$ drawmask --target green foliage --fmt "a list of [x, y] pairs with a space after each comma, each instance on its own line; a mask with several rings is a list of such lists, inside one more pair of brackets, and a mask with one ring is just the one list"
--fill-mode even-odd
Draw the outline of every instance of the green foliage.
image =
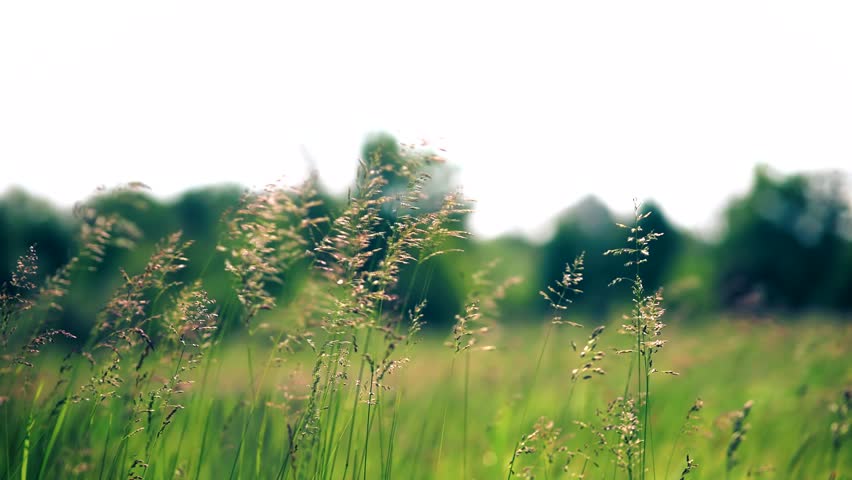
[[[556, 232], [550, 241], [543, 246], [542, 261], [539, 271], [541, 276], [537, 280], [538, 285], [548, 285], [560, 278], [565, 265], [583, 252], [598, 252], [619, 242], [618, 232], [612, 228], [616, 220], [604, 204], [594, 197], [589, 197], [564, 213], [557, 222]], [[585, 310], [599, 318], [605, 318], [609, 311], [611, 299], [607, 286], [610, 281], [621, 273], [623, 264], [620, 260], [598, 255], [588, 255], [586, 259], [587, 275], [583, 286], [584, 294], [582, 300], [576, 307]]]
[[[837, 175], [799, 175], [783, 178], [758, 168], [751, 191], [730, 203], [725, 213], [725, 225], [715, 241], [677, 230], [657, 203], [646, 202], [642, 210], [656, 213], [647, 219], [651, 230], [667, 232], [655, 249], [655, 261], [646, 266], [645, 281], [649, 288], [664, 287], [673, 319], [684, 319], [693, 314], [724, 310], [768, 312], [790, 309], [820, 309], [847, 312], [852, 308], [852, 233], [846, 191]], [[463, 303], [471, 272], [494, 258], [502, 259], [495, 270], [505, 277], [518, 276], [528, 281], [508, 293], [503, 305], [504, 319], [527, 318], [542, 313], [543, 306], [536, 300], [539, 287], [557, 279], [564, 264], [583, 251], [594, 252], [618, 241], [610, 225], [622, 220], [592, 196], [569, 209], [556, 220], [554, 235], [541, 246], [521, 237], [507, 236], [487, 241], [454, 238], [445, 246], [451, 250], [465, 250], [469, 254], [440, 256], [429, 263], [430, 283], [414, 273], [414, 265], [402, 265], [399, 280], [429, 298], [424, 313], [428, 326], [448, 326]], [[200, 278], [211, 296], [221, 302], [233, 294], [231, 282], [223, 269], [224, 256], [209, 256], [210, 250], [221, 240], [223, 215], [237, 207], [244, 192], [234, 186], [209, 187], [191, 191], [169, 202], [158, 201], [136, 185], [97, 194], [87, 204], [105, 216], [115, 215], [133, 224], [140, 231], [133, 250], [107, 244], [102, 256], [104, 263], [97, 275], [80, 278], [72, 299], [65, 303], [60, 325], [86, 332], [96, 307], [119, 282], [119, 267], [132, 272], [143, 267], [159, 238], [179, 229], [193, 243], [186, 252], [191, 261], [180, 277], [186, 283]], [[7, 279], [16, 259], [31, 245], [38, 245], [41, 272], [52, 272], [68, 261], [77, 247], [73, 234], [85, 220], [62, 215], [47, 203], [14, 189], [0, 198], [0, 259], [5, 267], [0, 278]], [[439, 211], [444, 195], [453, 191], [454, 169], [434, 160], [433, 152], [416, 150], [412, 145], [399, 146], [391, 136], [380, 134], [369, 138], [362, 152], [374, 161], [383, 180], [382, 194], [397, 197], [416, 185], [419, 207], [423, 213]], [[612, 296], [605, 285], [622, 270], [619, 259], [589, 256], [584, 299], [575, 306], [577, 313], [603, 318], [624, 300]], [[308, 208], [310, 218], [333, 218], [345, 208], [348, 198], [336, 198], [323, 191], [317, 181], [317, 203]], [[390, 203], [382, 207], [379, 228], [383, 233], [373, 238], [373, 247], [382, 249], [386, 235], [400, 213]], [[296, 277], [291, 283], [270, 289], [273, 295], [286, 303], [303, 283]], [[312, 243], [328, 234], [329, 223], [316, 223], [307, 242]], [[468, 213], [459, 211], [454, 221], [457, 229], [464, 231]]]
[[839, 177], [831, 175], [777, 178], [763, 167], [755, 172], [754, 186], [746, 196], [731, 203], [726, 212], [727, 230], [716, 250], [718, 287], [723, 304], [748, 308], [765, 307], [800, 309], [810, 307], [849, 308], [849, 284], [848, 253], [852, 240], [848, 235], [849, 204]]
[[73, 239], [71, 221], [59, 214], [55, 208], [47, 202], [33, 197], [21, 190], [14, 189], [6, 192], [0, 199], [0, 269], [0, 278], [4, 281], [9, 280], [9, 272], [13, 271], [16, 259], [32, 245], [38, 245], [40, 266], [45, 271], [54, 271], [69, 260], [73, 250]]

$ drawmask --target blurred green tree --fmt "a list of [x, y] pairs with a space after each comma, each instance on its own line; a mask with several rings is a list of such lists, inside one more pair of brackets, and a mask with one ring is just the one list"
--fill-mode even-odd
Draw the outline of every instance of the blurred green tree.
[[[387, 183], [383, 189], [385, 195], [393, 196], [405, 192], [420, 172], [431, 177], [422, 188], [422, 197], [417, 204], [420, 213], [437, 212], [441, 207], [445, 196], [457, 188], [454, 170], [442, 162], [433, 162], [434, 154], [426, 150], [422, 150], [413, 145], [401, 145], [395, 137], [384, 132], [368, 136], [361, 150], [362, 161], [377, 160], [383, 169], [382, 175]], [[422, 299], [427, 302], [423, 312], [426, 323], [433, 326], [445, 326], [452, 323], [455, 315], [461, 311], [466, 294], [466, 287], [473, 270], [463, 267], [458, 254], [453, 252], [433, 257], [420, 267], [412, 263], [400, 270], [399, 290], [412, 293], [402, 295], [409, 300], [402, 308], [411, 309]], [[379, 228], [386, 237], [398, 215], [397, 202], [390, 202], [382, 211], [383, 221]], [[450, 239], [443, 248], [471, 251], [476, 247], [472, 240]], [[374, 247], [380, 250], [375, 258], [380, 259], [383, 255], [385, 237], [377, 237]], [[467, 214], [455, 219], [454, 228], [463, 230], [467, 222]]]
[[8, 280], [19, 256], [23, 255], [30, 246], [35, 245], [39, 259], [40, 274], [45, 275], [50, 274], [67, 262], [73, 253], [74, 243], [70, 218], [62, 215], [47, 201], [37, 198], [19, 189], [10, 189], [0, 199], [0, 273], [0, 283]]
[[[542, 263], [539, 269], [538, 289], [542, 290], [560, 278], [566, 264], [585, 251], [585, 276], [580, 288], [584, 293], [571, 308], [593, 315], [602, 319], [607, 315], [612, 295], [607, 290], [607, 286], [611, 280], [624, 274], [621, 260], [614, 257], [601, 255], [605, 250], [619, 246], [623, 241], [621, 232], [615, 225], [616, 219], [605, 205], [598, 198], [589, 196], [564, 212], [558, 217], [554, 236], [543, 246]], [[537, 303], [541, 309], [548, 308], [547, 303], [542, 301]]]
[[[615, 278], [626, 274], [622, 259], [601, 255], [604, 250], [621, 246], [625, 241], [624, 232], [615, 226], [616, 218], [600, 200], [594, 197], [587, 197], [563, 213], [558, 219], [555, 233], [549, 242], [544, 245], [539, 280], [540, 289], [552, 284], [561, 276], [566, 264], [585, 251], [585, 278], [580, 287], [583, 293], [572, 307], [602, 319], [608, 314], [614, 296], [607, 286]], [[664, 286], [681, 250], [683, 241], [680, 232], [674, 227], [656, 202], [649, 201], [640, 206], [640, 212], [653, 212], [642, 224], [646, 231], [662, 232], [663, 236], [653, 244], [650, 260], [643, 264], [641, 273], [646, 289], [653, 290]], [[540, 302], [540, 307], [547, 308], [546, 302]]]
[[848, 203], [841, 180], [836, 174], [775, 176], [764, 166], [756, 170], [751, 190], [743, 197], [731, 202], [725, 213], [726, 230], [717, 248], [717, 285], [724, 305], [734, 307], [762, 307], [792, 309], [848, 305], [848, 286], [850, 271], [844, 265], [850, 241], [843, 233], [843, 224], [848, 221]]

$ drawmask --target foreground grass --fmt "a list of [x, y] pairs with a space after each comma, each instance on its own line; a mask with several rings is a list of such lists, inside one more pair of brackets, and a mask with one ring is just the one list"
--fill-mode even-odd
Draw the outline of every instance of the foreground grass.
[[[567, 306], [582, 292], [584, 256], [580, 255], [554, 284], [541, 287], [552, 314], [521, 329], [500, 328], [495, 322], [502, 293], [517, 279], [493, 280], [493, 263], [467, 275], [466, 299], [450, 331], [420, 332], [436, 256], [458, 253], [468, 234], [459, 228], [469, 205], [457, 192], [431, 202], [426, 192], [429, 174], [418, 173], [419, 157], [395, 168], [377, 156], [363, 161], [346, 206], [332, 217], [315, 214], [322, 203], [311, 180], [297, 189], [270, 187], [261, 192], [248, 192], [238, 208], [222, 219], [222, 237], [201, 269], [220, 263], [233, 282], [233, 295], [213, 301], [200, 281], [181, 281], [190, 245], [178, 231], [161, 240], [146, 264], [121, 275], [123, 279], [92, 321], [88, 336], [55, 328], [58, 300], [68, 296], [81, 276], [101, 267], [105, 250], [131, 245], [138, 230], [118, 216], [103, 216], [93, 208], [81, 207], [80, 252], [64, 267], [41, 282], [35, 248], [22, 256], [10, 281], [0, 286], [0, 475], [21, 480], [59, 478], [152, 480], [195, 479], [590, 478], [638, 480], [662, 478], [842, 478], [850, 470], [849, 434], [852, 405], [852, 329], [848, 323], [799, 319], [788, 324], [754, 320], [690, 319], [690, 328], [663, 328], [679, 319], [665, 311], [661, 293], [644, 289], [641, 272], [659, 232], [643, 230], [639, 204], [631, 226], [620, 224], [626, 243], [604, 254], [621, 255], [627, 269], [613, 293], [632, 306], [623, 320], [605, 326], [592, 319], [576, 324]], [[290, 301], [277, 310], [273, 287], [301, 277]], [[406, 180], [407, 190], [389, 188], [395, 176]]]
[[[332, 405], [339, 424], [319, 445], [327, 452], [291, 450], [288, 432], [289, 410], [298, 407], [310, 389], [312, 355], [309, 349], [267, 366], [264, 348], [233, 345], [210, 356], [197, 383], [185, 386], [179, 403], [185, 407], [149, 452], [144, 478], [276, 478], [289, 454], [300, 468], [315, 470], [317, 478], [503, 478], [519, 435], [530, 432], [539, 416], [548, 417], [562, 432], [557, 441], [569, 445], [588, 441], [575, 421], [589, 422], [622, 388], [627, 362], [614, 358], [606, 362], [607, 374], [578, 384], [569, 400], [570, 373], [577, 361], [569, 342], [585, 338], [581, 329], [556, 330], [544, 354], [535, 388], [530, 389], [543, 334], [539, 329], [507, 329], [493, 331], [490, 340], [497, 350], [455, 354], [437, 339], [427, 337], [408, 351], [411, 362], [381, 391], [361, 395], [357, 402], [351, 392]], [[734, 419], [731, 415], [750, 399], [754, 403], [746, 422], [750, 425], [729, 478], [828, 478], [834, 468], [842, 474], [852, 469], [852, 455], [845, 449], [833, 454], [831, 425], [836, 419], [830, 407], [852, 381], [852, 326], [815, 321], [782, 324], [764, 321], [723, 319], [698, 327], [670, 329], [671, 343], [661, 352], [658, 363], [681, 373], [677, 377], [661, 375], [656, 382], [650, 418], [653, 447], [649, 478], [680, 478], [687, 453], [700, 466], [688, 478], [724, 479]], [[41, 478], [122, 478], [151, 437], [126, 427], [127, 403], [114, 401], [93, 409], [89, 403], [74, 404], [66, 412], [65, 426], [55, 442], [55, 455], [47, 464]], [[605, 455], [588, 462], [576, 458], [563, 473], [560, 453], [554, 449], [552, 465], [540, 447], [519, 457], [515, 471], [528, 467], [541, 478], [568, 478], [585, 470], [586, 478], [626, 478]], [[37, 423], [48, 405], [26, 404], [11, 398], [2, 405], [5, 453], [18, 452], [25, 439], [15, 435], [15, 424], [26, 418], [32, 437], [52, 433]], [[5, 478], [23, 478], [21, 458], [5, 458]], [[699, 396], [705, 406], [684, 431], [686, 415]], [[33, 379], [30, 389], [45, 389], [54, 379], [47, 375]], [[41, 460], [39, 450], [29, 453], [30, 478]], [[611, 328], [601, 341], [621, 341]], [[319, 456], [329, 459], [328, 467], [314, 468]], [[45, 445], [33, 437], [30, 444]]]

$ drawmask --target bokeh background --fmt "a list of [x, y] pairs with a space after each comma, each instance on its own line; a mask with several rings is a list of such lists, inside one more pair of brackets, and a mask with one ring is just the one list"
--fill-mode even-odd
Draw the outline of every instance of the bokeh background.
[[[640, 210], [653, 212], [645, 227], [665, 234], [654, 246], [653, 259], [644, 270], [645, 284], [664, 288], [671, 321], [700, 322], [724, 312], [759, 317], [804, 318], [811, 314], [826, 314], [848, 319], [852, 304], [852, 222], [846, 176], [839, 171], [817, 172], [783, 175], [764, 165], [755, 167], [749, 189], [732, 199], [718, 199], [722, 207], [718, 225], [712, 233], [692, 231], [671, 221], [666, 206], [651, 199], [636, 199]], [[633, 205], [628, 202], [614, 210], [592, 194], [565, 208], [553, 219], [547, 235], [504, 234], [490, 238], [471, 237], [448, 246], [466, 251], [436, 258], [426, 296], [428, 303], [426, 320], [429, 327], [448, 329], [470, 290], [471, 272], [496, 259], [495, 278], [520, 277], [523, 281], [509, 290], [502, 308], [505, 323], [538, 322], [549, 308], [537, 292], [560, 278], [565, 264], [584, 252], [587, 270], [583, 298], [573, 309], [601, 322], [624, 309], [607, 285], [624, 271], [621, 258], [603, 256], [603, 251], [620, 246], [622, 233], [615, 223], [631, 223]], [[233, 294], [231, 280], [223, 267], [224, 255], [211, 254], [222, 237], [223, 216], [235, 208], [246, 189], [238, 184], [197, 187], [170, 199], [158, 197], [144, 185], [135, 183], [97, 193], [86, 203], [103, 215], [117, 215], [135, 225], [133, 248], [108, 247], [104, 254], [104, 267], [76, 283], [64, 306], [59, 326], [73, 332], [88, 332], [99, 308], [122, 280], [122, 269], [133, 272], [144, 265], [159, 240], [178, 230], [195, 243], [188, 252], [189, 267], [181, 273], [181, 281], [189, 284], [198, 278], [219, 304], [227, 304]], [[0, 245], [3, 280], [8, 280], [19, 256], [35, 244], [43, 272], [51, 272], [64, 265], [77, 250], [75, 237], [80, 220], [72, 212], [19, 188], [7, 191], [0, 199]], [[406, 150], [420, 147], [402, 144], [388, 133], [369, 136], [360, 154], [365, 158], [379, 155], [388, 164], [400, 163]], [[440, 199], [455, 188], [453, 164], [437, 163], [428, 170], [433, 178], [426, 191], [433, 209], [440, 208]], [[346, 196], [322, 191], [323, 205], [312, 210], [315, 217], [336, 216], [345, 206]], [[294, 297], [307, 270], [292, 269], [287, 283], [276, 292], [283, 308]], [[514, 200], [533, 212], [539, 206], [535, 199], [519, 197]], [[406, 188], [406, 180], [391, 177], [387, 192]], [[470, 229], [470, 213], [455, 228]], [[407, 290], [406, 275], [403, 271], [402, 286]], [[518, 195], [509, 187], [504, 195]]]

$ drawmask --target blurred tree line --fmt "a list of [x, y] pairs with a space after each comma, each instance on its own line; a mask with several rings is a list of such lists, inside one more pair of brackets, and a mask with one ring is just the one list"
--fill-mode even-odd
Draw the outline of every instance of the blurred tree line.
[[[663, 207], [650, 200], [641, 206], [642, 211], [653, 211], [644, 228], [665, 233], [653, 246], [650, 261], [641, 268], [647, 288], [664, 287], [669, 309], [690, 318], [721, 311], [794, 313], [809, 310], [848, 313], [852, 308], [852, 226], [847, 193], [839, 174], [776, 176], [763, 166], [756, 169], [750, 192], [729, 202], [723, 214], [723, 228], [715, 239], [706, 239], [673, 226], [667, 218]], [[428, 275], [415, 275], [413, 266], [400, 272], [403, 287], [428, 299], [426, 317], [433, 326], [452, 323], [454, 315], [461, 309], [475, 270], [495, 259], [500, 259], [492, 273], [496, 277], [521, 276], [525, 281], [509, 290], [501, 308], [506, 321], [540, 318], [547, 306], [537, 292], [560, 277], [566, 263], [585, 251], [584, 293], [572, 307], [579, 313], [600, 319], [623, 310], [623, 292], [612, 292], [608, 282], [624, 274], [623, 259], [602, 255], [603, 251], [623, 245], [623, 230], [614, 227], [615, 222], [629, 223], [592, 196], [559, 214], [552, 237], [537, 242], [511, 235], [489, 240], [453, 239], [449, 249], [465, 249], [466, 254], [451, 253], [430, 259]], [[243, 190], [236, 185], [198, 188], [169, 201], [159, 201], [144, 191], [126, 189], [95, 197], [88, 205], [102, 214], [114, 214], [133, 222], [140, 232], [132, 249], [109, 247], [103, 253], [103, 262], [94, 274], [76, 274], [70, 293], [61, 300], [63, 307], [59, 323], [69, 331], [87, 333], [104, 302], [121, 281], [121, 269], [132, 272], [143, 268], [157, 241], [180, 229], [194, 243], [187, 252], [189, 267], [180, 273], [183, 282], [201, 279], [212, 297], [221, 301], [234, 294], [222, 256], [215, 253], [223, 228], [222, 215], [239, 204]], [[17, 259], [31, 245], [36, 245], [42, 274], [48, 275], [63, 265], [80, 249], [76, 235], [81, 220], [19, 190], [9, 190], [0, 199], [0, 281], [8, 280]], [[422, 209], [438, 209], [443, 195], [452, 188], [453, 169], [440, 164], [427, 171], [434, 179], [424, 185]], [[361, 156], [378, 156], [386, 163], [403, 162], [399, 143], [387, 134], [370, 137]], [[298, 289], [307, 269], [292, 269], [289, 280], [274, 292], [284, 306]], [[311, 210], [312, 217], [335, 216], [347, 201], [321, 191], [322, 205]], [[385, 188], [388, 193], [404, 190], [408, 180], [389, 171]], [[388, 229], [398, 212], [383, 211], [383, 228]], [[375, 247], [381, 250], [382, 237], [378, 235]], [[459, 218], [458, 228], [464, 228], [465, 218]]]

